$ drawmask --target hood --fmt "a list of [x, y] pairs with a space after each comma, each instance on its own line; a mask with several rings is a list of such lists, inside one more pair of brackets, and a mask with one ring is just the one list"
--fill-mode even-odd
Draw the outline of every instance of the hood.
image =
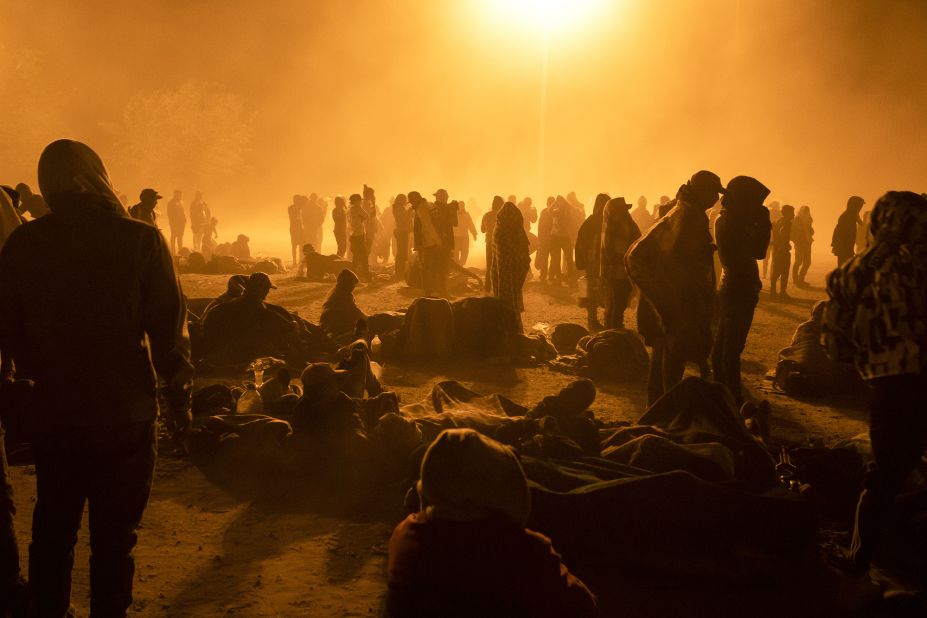
[[761, 206], [770, 193], [768, 188], [755, 178], [744, 176], [737, 176], [729, 181], [722, 200], [723, 208], [732, 211], [740, 211], [755, 207]]
[[[110, 209], [117, 214], [127, 216], [125, 209], [118, 198], [113, 188], [107, 171], [100, 157], [87, 145], [73, 140], [61, 139], [49, 144], [42, 153], [38, 165], [38, 177], [40, 190], [52, 211], [75, 204], [93, 204]], [[75, 194], [84, 199], [73, 200]]]
[[870, 229], [876, 243], [921, 244], [927, 242], [927, 197], [913, 192], [903, 191], [892, 191], [887, 193], [879, 199], [873, 209], [870, 224]]

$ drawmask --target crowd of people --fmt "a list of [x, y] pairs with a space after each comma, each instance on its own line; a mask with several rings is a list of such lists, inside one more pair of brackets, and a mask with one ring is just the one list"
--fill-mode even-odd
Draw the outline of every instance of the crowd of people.
[[[486, 241], [486, 289], [523, 329], [524, 287], [535, 266], [543, 285], [586, 285], [580, 297], [590, 331], [625, 331], [630, 298], [637, 293], [637, 330], [650, 352], [648, 399], [651, 405], [682, 381], [687, 362], [696, 366], [702, 378], [722, 384], [738, 406], [748, 400], [741, 383], [740, 361], [761, 291], [760, 260], [773, 297], [787, 297], [788, 280], [805, 286], [814, 233], [810, 208], [768, 203], [771, 190], [754, 177], [736, 176], [724, 184], [714, 172], [699, 170], [649, 211], [645, 196], [633, 207], [625, 198], [598, 193], [589, 216], [574, 193], [549, 197], [539, 213], [529, 198], [495, 196], [478, 229], [465, 204], [440, 188], [428, 200], [417, 190], [395, 196], [381, 212], [373, 187], [333, 200], [334, 256], [321, 253], [328, 200], [296, 194], [288, 210], [293, 267], [301, 264], [307, 276], [335, 279], [317, 326], [265, 300], [275, 284], [263, 271], [231, 277], [228, 290], [192, 320], [177, 275], [174, 258], [182, 253], [188, 213], [180, 190], [168, 202], [169, 241], [157, 228], [158, 191], [148, 188], [127, 212], [100, 159], [86, 144], [62, 139], [47, 146], [38, 163], [39, 195], [23, 184], [0, 191], [0, 345], [4, 386], [28, 381], [32, 402], [31, 439], [38, 481], [27, 582], [36, 614], [59, 617], [68, 614], [73, 550], [85, 503], [90, 512], [92, 614], [124, 615], [130, 605], [134, 567], [132, 552], [153, 479], [158, 413], [178, 441], [190, 433], [194, 368], [190, 338], [218, 365], [230, 360], [239, 368], [259, 356], [278, 356], [303, 366], [304, 391], [292, 416], [301, 431], [326, 418], [348, 418], [348, 432], [360, 422], [356, 398], [380, 394], [370, 361], [374, 318], [358, 309], [353, 292], [392, 259], [394, 279], [405, 279], [413, 262], [418, 263], [422, 296], [447, 299], [450, 272], [467, 264], [470, 242], [483, 233]], [[595, 614], [595, 598], [569, 571], [546, 537], [526, 528], [529, 509], [526, 475], [511, 449], [471, 429], [444, 430], [426, 449], [416, 487], [420, 508], [396, 527], [389, 549], [389, 604], [395, 615], [433, 615], [451, 603], [484, 615], [587, 616]], [[895, 496], [927, 446], [924, 369], [927, 362], [927, 197], [913, 193], [889, 192], [862, 218], [863, 198], [851, 197], [833, 232], [832, 246], [838, 267], [829, 277], [824, 339], [832, 356], [855, 365], [874, 393], [871, 436], [876, 463], [860, 499], [852, 547], [839, 557], [848, 572], [866, 569]], [[2, 458], [4, 486], [0, 506], [0, 614], [27, 604], [12, 522], [12, 496]], [[198, 192], [189, 207], [194, 252], [206, 252], [216, 239], [216, 220]], [[240, 234], [229, 254], [250, 261], [248, 238]], [[313, 354], [342, 352], [339, 366], [313, 358]], [[359, 387], [351, 385], [344, 373], [362, 377]]]

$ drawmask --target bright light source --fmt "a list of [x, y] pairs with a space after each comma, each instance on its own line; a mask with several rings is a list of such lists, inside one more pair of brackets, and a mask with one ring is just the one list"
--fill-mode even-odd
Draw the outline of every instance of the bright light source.
[[535, 28], [547, 31], [561, 30], [576, 24], [591, 15], [602, 4], [603, 0], [489, 0], [489, 2], [498, 13], [516, 22], [520, 22]]

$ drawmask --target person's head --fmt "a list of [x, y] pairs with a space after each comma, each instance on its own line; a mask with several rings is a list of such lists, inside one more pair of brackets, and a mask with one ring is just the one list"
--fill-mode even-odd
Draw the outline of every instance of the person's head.
[[607, 202], [611, 199], [609, 195], [604, 193], [600, 193], [596, 196], [593, 208], [593, 215], [600, 215], [603, 211]]
[[21, 199], [25, 199], [31, 196], [32, 192], [30, 188], [27, 184], [23, 183], [18, 183], [15, 187], [16, 192], [18, 193]]
[[548, 208], [552, 206], [555, 202], [557, 197], [553, 196], [548, 196], [548, 197], [546, 201], [546, 205]]
[[501, 196], [495, 195], [492, 200], [491, 209], [497, 213], [501, 208], [505, 202]]
[[202, 192], [198, 191], [194, 193], [194, 200], [199, 201], [201, 200], [203, 195]]
[[771, 214], [775, 216], [779, 215], [781, 211], [780, 203], [774, 200], [770, 202], [768, 208]]
[[761, 207], [771, 191], [755, 178], [747, 176], [738, 176], [731, 179], [728, 184], [721, 200], [722, 207], [726, 210], [732, 212], [742, 212], [755, 207]]
[[665, 205], [670, 202], [671, 198], [670, 197], [666, 195], [662, 195], [659, 200], [659, 204], [662, 205], [660, 206]]
[[342, 269], [338, 275], [336, 281], [336, 287], [342, 290], [350, 292], [353, 291], [359, 281], [358, 277], [351, 269]]
[[927, 241], [927, 196], [907, 191], [890, 191], [881, 197], [876, 203], [872, 211], [869, 222], [870, 228], [875, 244], [894, 243], [923, 246]]
[[155, 189], [147, 188], [142, 190], [139, 197], [140, 201], [143, 205], [150, 206], [155, 206], [162, 197]]
[[243, 234], [239, 234], [237, 237], [236, 242], [240, 244], [248, 244], [250, 240], [249, 237]]
[[182, 192], [181, 190], [177, 190], [175, 189], [173, 193], [173, 198], [177, 200], [181, 199], [182, 197]]
[[798, 212], [797, 217], [802, 219], [809, 220], [811, 219], [811, 214], [810, 207], [806, 205], [802, 205]]
[[523, 204], [525, 208], [531, 207], [533, 205], [533, 201], [531, 197], [527, 196], [523, 198], [522, 203]]
[[245, 275], [232, 275], [228, 280], [226, 294], [233, 297], [237, 297], [242, 295], [249, 279]]
[[417, 191], [411, 191], [407, 193], [407, 197], [408, 201], [412, 206], [416, 208], [424, 201], [422, 195]]
[[276, 287], [271, 281], [269, 276], [266, 273], [258, 272], [250, 275], [245, 284], [243, 295], [247, 298], [263, 301], [271, 289], [276, 289]]
[[314, 246], [310, 243], [307, 243], [302, 246], [302, 251], [304, 255], [308, 255], [316, 253]]
[[524, 526], [530, 513], [530, 495], [526, 478], [518, 458], [513, 450], [471, 429], [448, 429], [441, 432], [428, 448], [422, 460], [420, 478], [417, 488], [421, 498], [422, 510], [430, 517], [443, 520], [470, 521], [501, 517], [519, 526]]
[[579, 203], [578, 199], [574, 191], [570, 191], [566, 196], [566, 200], [569, 204], [576, 207]]
[[628, 213], [631, 205], [626, 201], [624, 197], [609, 198], [603, 208], [603, 220], [608, 221], [617, 221], [629, 216]]
[[510, 229], [513, 230], [522, 228], [524, 220], [521, 211], [511, 202], [505, 202], [498, 212], [497, 219], [497, 224], [500, 230]]
[[693, 175], [687, 184], [691, 192], [691, 196], [695, 203], [694, 205], [705, 210], [711, 208], [718, 200], [719, 195], [725, 191], [718, 176], [712, 172], [705, 170], [701, 170]]
[[318, 196], [317, 194], [313, 192], [308, 197], [309, 202], [314, 203], [318, 202]]
[[790, 220], [794, 219], [795, 215], [795, 211], [793, 206], [789, 205], [782, 206], [781, 212], [782, 218], [787, 219], [785, 220]]
[[345, 206], [345, 198], [341, 195], [339, 195], [334, 198], [334, 203], [336, 208], [344, 208]]
[[344, 370], [336, 370], [328, 363], [311, 363], [302, 372], [300, 377], [303, 387], [303, 397], [315, 403], [323, 403], [330, 402], [337, 398], [341, 392], [338, 376], [348, 372]]
[[644, 209], [647, 207], [648, 201], [646, 197], [642, 195], [638, 198], [637, 203], [638, 207]]
[[373, 188], [365, 184], [363, 187], [363, 200], [371, 200], [375, 198], [375, 192]]
[[865, 203], [865, 201], [862, 197], [858, 196], [851, 196], [848, 200], [846, 209], [848, 212], [859, 213]]
[[363, 200], [362, 195], [354, 193], [350, 195], [349, 199], [349, 203], [351, 207], [360, 206]]
[[405, 194], [399, 193], [401, 194], [397, 194], [393, 202], [393, 206], [404, 206], [408, 203], [408, 199]]
[[14, 209], [18, 209], [20, 204], [20, 193], [15, 189], [8, 186], [4, 185], [0, 186], [0, 190], [8, 197]]
[[434, 194], [437, 203], [447, 203], [449, 196], [448, 192], [444, 189], [438, 189]]

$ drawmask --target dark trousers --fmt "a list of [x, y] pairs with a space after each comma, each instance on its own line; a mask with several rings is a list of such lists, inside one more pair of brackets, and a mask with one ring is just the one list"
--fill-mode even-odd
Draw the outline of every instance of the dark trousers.
[[346, 234], [342, 231], [340, 232], [336, 231], [335, 236], [337, 247], [336, 253], [341, 259], [345, 256], [347, 249], [347, 243]]
[[870, 406], [870, 436], [875, 465], [867, 474], [857, 507], [850, 556], [858, 567], [867, 567], [872, 557], [880, 533], [890, 515], [895, 500], [909, 474], [917, 466], [927, 447], [927, 377], [912, 374], [878, 378], [869, 381], [872, 398]]
[[648, 406], [681, 381], [685, 371], [685, 361], [673, 354], [662, 341], [653, 345], [651, 360], [648, 388]]
[[4, 611], [8, 609], [6, 604], [12, 602], [15, 587], [19, 579], [20, 569], [19, 555], [14, 528], [15, 507], [13, 501], [13, 490], [10, 483], [3, 430], [0, 426], [0, 615], [5, 615]]
[[712, 354], [712, 366], [715, 381], [728, 387], [739, 407], [743, 402], [741, 375], [741, 358], [752, 323], [758, 298], [755, 294], [739, 296], [725, 293], [720, 293], [720, 319]]
[[792, 279], [795, 284], [804, 284], [807, 272], [810, 266], [811, 256], [811, 242], [802, 242], [800, 243], [794, 243], [795, 249], [795, 257], [792, 270]]
[[469, 243], [467, 237], [455, 238], [454, 243], [455, 247], [453, 251], [453, 260], [458, 264], [465, 267], [469, 254]]
[[620, 329], [624, 328], [624, 314], [628, 305], [632, 288], [629, 279], [603, 279], [602, 283], [604, 295], [604, 325], [606, 329]]
[[484, 290], [491, 293], [492, 292], [491, 285], [491, 276], [493, 261], [493, 250], [491, 244], [491, 234], [486, 234], [486, 273], [484, 281]]
[[352, 255], [352, 266], [355, 273], [360, 279], [367, 279], [369, 276], [369, 268], [366, 236], [350, 236], [350, 247]]
[[[446, 268], [443, 261], [449, 257], [447, 251], [441, 245], [426, 247], [421, 250], [421, 261], [422, 279], [424, 291], [426, 297], [441, 297], [444, 293], [446, 278]], [[444, 279], [442, 283], [442, 275]]]
[[405, 277], [409, 254], [409, 233], [396, 230], [394, 234], [396, 241], [395, 274], [396, 278], [401, 278]]
[[36, 470], [37, 498], [33, 518], [32, 542], [30, 546], [29, 577], [38, 616], [64, 616], [69, 606], [74, 549], [85, 503], [88, 503], [91, 554], [90, 562], [91, 616], [124, 616], [131, 603], [135, 566], [132, 552], [137, 540], [137, 531], [149, 497], [156, 458], [156, 430], [153, 421], [114, 428], [71, 430], [36, 436], [33, 445]]
[[543, 245], [538, 248], [535, 260], [535, 267], [539, 270], [540, 280], [542, 282], [546, 282], [548, 278], [549, 264], [549, 251], [545, 242]]
[[779, 252], [774, 252], [772, 258], [772, 264], [770, 280], [770, 290], [772, 294], [776, 293], [777, 282], [780, 283], [780, 292], [785, 293], [788, 285], [789, 273], [791, 262], [791, 255], [790, 251], [781, 251]]
[[572, 279], [574, 275], [573, 248], [571, 240], [566, 237], [551, 237], [549, 247], [549, 259], [548, 276], [551, 281], [555, 280], [560, 281]]

